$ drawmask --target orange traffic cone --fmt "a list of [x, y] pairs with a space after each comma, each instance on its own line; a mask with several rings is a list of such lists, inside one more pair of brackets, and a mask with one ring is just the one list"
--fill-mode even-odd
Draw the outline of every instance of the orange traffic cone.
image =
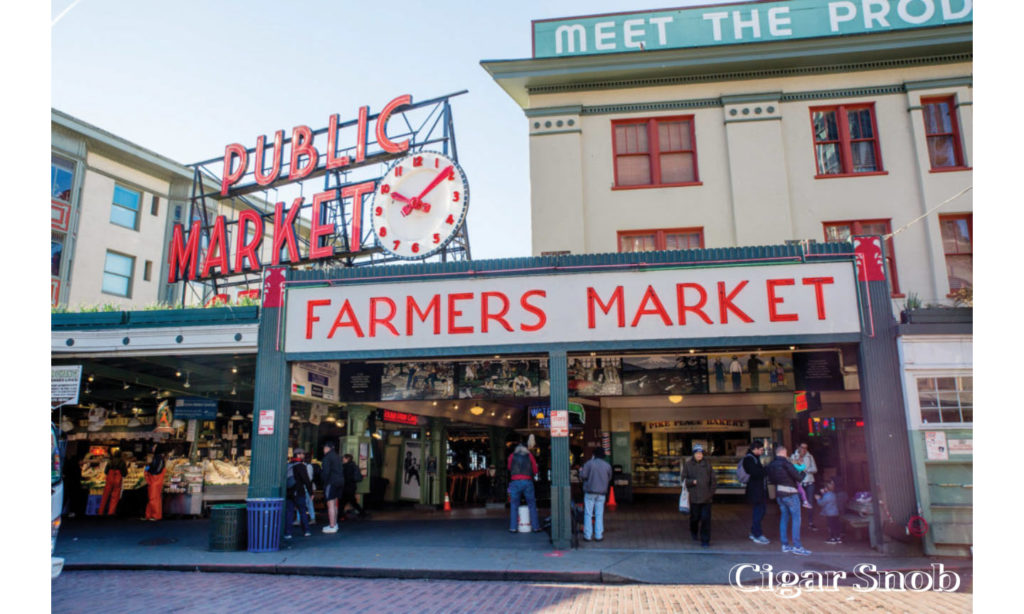
[[444, 502], [443, 511], [448, 512], [452, 511], [449, 495], [446, 492]]
[[609, 492], [609, 496], [607, 502], [607, 507], [616, 507], [616, 502], [614, 494], [614, 489], [610, 488]]

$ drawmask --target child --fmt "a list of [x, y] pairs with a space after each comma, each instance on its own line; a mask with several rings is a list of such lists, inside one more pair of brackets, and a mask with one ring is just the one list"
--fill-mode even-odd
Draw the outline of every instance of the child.
[[[802, 485], [798, 483], [797, 486], [804, 508], [811, 509], [812, 507], [807, 498], [806, 493]], [[796, 470], [802, 474], [805, 470], [805, 465], [803, 464], [793, 463]]]
[[841, 528], [836, 490], [836, 485], [834, 480], [829, 480], [824, 490], [815, 496], [828, 524], [829, 536], [825, 543], [834, 545], [842, 543], [840, 532]]

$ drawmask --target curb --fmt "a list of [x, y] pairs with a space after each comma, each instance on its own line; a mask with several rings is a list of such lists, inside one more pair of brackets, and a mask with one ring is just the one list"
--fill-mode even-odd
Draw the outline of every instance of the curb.
[[599, 571], [574, 572], [534, 570], [449, 570], [307, 566], [280, 565], [156, 564], [112, 563], [66, 563], [62, 571], [162, 571], [216, 573], [236, 573], [359, 578], [483, 581], [543, 582], [600, 584], [605, 583], [627, 583], [633, 581], [614, 574], [606, 575]]

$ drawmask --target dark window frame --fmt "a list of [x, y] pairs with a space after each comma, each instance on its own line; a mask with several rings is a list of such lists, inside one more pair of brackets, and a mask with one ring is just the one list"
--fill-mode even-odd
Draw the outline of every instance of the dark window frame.
[[[694, 115], [680, 115], [676, 116], [665, 116], [611, 120], [611, 129], [614, 179], [613, 190], [643, 189], [670, 187], [681, 187], [703, 185], [700, 179]], [[688, 153], [692, 154], [692, 161], [693, 181], [665, 183], [661, 181], [661, 154]], [[651, 182], [645, 184], [623, 185], [619, 183], [619, 157], [635, 157], [637, 156], [647, 156], [649, 160]], [[664, 152], [660, 151], [660, 140], [658, 132], [658, 123], [689, 122], [690, 148]], [[619, 153], [619, 145], [616, 135], [616, 128], [625, 125], [645, 125], [647, 136], [647, 151], [639, 153]]]
[[[815, 167], [815, 179], [887, 175], [882, 157], [875, 102], [817, 106], [809, 107], [809, 116], [812, 140], [812, 157]], [[875, 158], [875, 170], [858, 172], [853, 169], [851, 142], [873, 142], [873, 147]], [[873, 138], [852, 139], [850, 135], [849, 120], [849, 112], [868, 109], [870, 113]], [[838, 145], [841, 173], [823, 173], [818, 163], [817, 146], [834, 143]], [[836, 116], [838, 140], [827, 140], [819, 141], [815, 129], [814, 117], [816, 113], [827, 112], [834, 111]]]
[[[966, 162], [964, 150], [957, 103], [954, 94], [953, 95], [939, 96], [922, 97], [921, 101], [926, 147], [929, 156], [930, 172], [945, 172], [965, 170], [971, 169]], [[932, 150], [928, 145], [928, 140], [934, 137], [951, 137], [953, 144], [955, 163], [951, 166], [937, 166], [931, 154]], [[945, 103], [949, 105], [951, 132], [930, 132], [925, 107], [932, 105], [938, 105]]]
[[684, 228], [667, 228], [632, 230], [623, 230], [617, 231], [617, 248], [619, 253], [636, 253], [634, 252], [625, 252], [622, 247], [622, 242], [623, 238], [640, 236], [648, 236], [653, 235], [655, 242], [655, 251], [663, 251], [667, 249], [667, 242], [666, 235], [673, 234], [698, 234], [699, 247], [686, 249], [704, 249], [704, 227], [686, 227]]

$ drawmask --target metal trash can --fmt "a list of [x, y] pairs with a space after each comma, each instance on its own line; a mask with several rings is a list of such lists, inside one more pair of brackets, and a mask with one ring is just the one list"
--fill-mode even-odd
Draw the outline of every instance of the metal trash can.
[[209, 549], [213, 551], [231, 551], [244, 550], [246, 546], [246, 504], [218, 504], [210, 507], [210, 534]]
[[284, 498], [254, 498], [246, 500], [248, 515], [248, 552], [271, 552], [279, 550], [282, 531], [282, 522], [284, 503]]

